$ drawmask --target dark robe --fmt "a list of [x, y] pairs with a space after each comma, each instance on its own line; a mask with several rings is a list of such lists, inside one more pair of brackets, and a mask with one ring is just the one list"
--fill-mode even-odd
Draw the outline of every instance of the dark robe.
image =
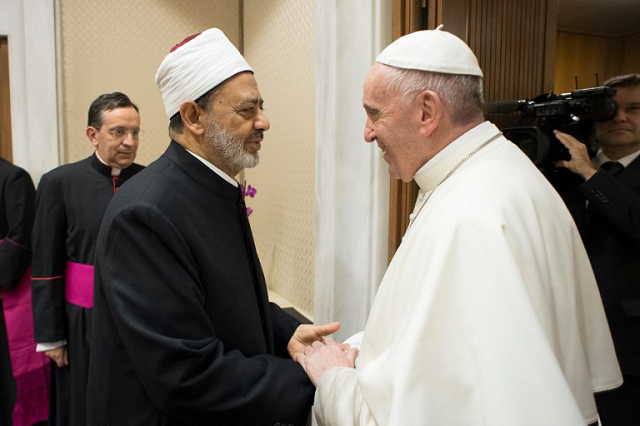
[[31, 260], [31, 235], [34, 217], [35, 188], [31, 179], [27, 172], [0, 157], [0, 208], [0, 239], [7, 239], [7, 244], [0, 244], [0, 289], [13, 290], [21, 279]]
[[38, 187], [36, 201], [36, 215], [33, 233], [34, 249], [32, 272], [32, 290], [35, 336], [36, 342], [55, 342], [66, 338], [70, 366], [59, 368], [52, 362], [51, 413], [51, 425], [86, 426], [86, 387], [89, 357], [89, 345], [91, 330], [91, 309], [70, 303], [65, 300], [65, 268], [67, 260], [89, 266], [94, 264], [95, 244], [102, 216], [115, 190], [144, 167], [134, 164], [123, 170], [115, 181], [111, 174], [112, 168], [100, 162], [95, 154], [83, 160], [56, 168], [43, 176]]
[[[34, 217], [35, 189], [32, 181], [27, 172], [0, 157], [0, 240], [4, 240], [0, 244], [0, 292], [14, 290], [25, 273], [31, 260], [31, 234]], [[12, 374], [4, 315], [0, 305], [0, 425], [10, 425], [16, 396], [16, 385]]]
[[299, 323], [275, 305], [268, 302], [267, 290], [239, 189], [223, 179], [174, 141], [167, 151], [117, 193], [104, 216], [96, 248], [95, 297], [92, 346], [88, 396], [89, 425], [94, 425], [305, 425], [315, 390], [300, 366], [289, 357], [286, 346]]

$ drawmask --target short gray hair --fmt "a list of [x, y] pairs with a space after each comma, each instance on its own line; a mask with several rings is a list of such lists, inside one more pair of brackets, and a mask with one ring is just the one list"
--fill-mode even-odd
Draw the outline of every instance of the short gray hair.
[[427, 90], [437, 93], [450, 114], [453, 125], [463, 125], [474, 119], [479, 114], [483, 114], [484, 107], [483, 88], [483, 79], [479, 76], [449, 74], [410, 69], [405, 69], [393, 67], [388, 67], [388, 89], [396, 89], [400, 91], [403, 98], [408, 102], [412, 99], [411, 95]]

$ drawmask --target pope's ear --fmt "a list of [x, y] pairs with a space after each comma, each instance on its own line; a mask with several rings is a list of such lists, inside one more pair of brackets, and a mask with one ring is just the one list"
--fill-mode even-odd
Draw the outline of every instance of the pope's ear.
[[184, 127], [192, 133], [196, 135], [202, 135], [204, 132], [204, 125], [202, 119], [204, 116], [202, 109], [197, 105], [195, 101], [190, 100], [182, 103], [179, 110], [182, 121]]
[[420, 127], [420, 133], [424, 136], [430, 136], [437, 127], [442, 117], [444, 106], [441, 99], [436, 92], [425, 90], [418, 95], [419, 107], [421, 112]]

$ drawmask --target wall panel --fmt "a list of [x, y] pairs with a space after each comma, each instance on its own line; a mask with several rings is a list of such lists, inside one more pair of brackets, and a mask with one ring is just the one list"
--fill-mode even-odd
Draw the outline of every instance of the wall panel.
[[596, 36], [559, 31], [558, 34], [556, 52], [557, 50], [554, 86], [554, 92], [559, 93], [569, 92], [577, 88], [584, 88], [593, 87], [604, 82], [608, 78], [620, 74], [622, 62], [624, 43], [624, 39]]
[[577, 88], [585, 88], [600, 85], [607, 79], [617, 75], [633, 73], [640, 73], [640, 32], [622, 37], [607, 37], [576, 33], [559, 31], [556, 45], [557, 55], [555, 71], [554, 92], [559, 93], [568, 92], [575, 89], [577, 80]]
[[9, 74], [9, 54], [7, 37], [0, 37], [0, 156], [5, 159], [11, 162], [13, 161], [11, 122], [10, 93]]
[[636, 34], [629, 35], [623, 38], [624, 42], [621, 57], [622, 62], [621, 65], [620, 74], [640, 73], [640, 33], [634, 33]]
[[[457, 34], [467, 42], [476, 55], [485, 75], [484, 84], [486, 102], [491, 102], [499, 100], [530, 98], [551, 89], [551, 82], [547, 76], [549, 68], [553, 69], [553, 58], [547, 57], [545, 48], [551, 42], [555, 43], [556, 22], [554, 2], [543, 0], [468, 0], [468, 15], [466, 16], [469, 33], [465, 40], [465, 34]], [[451, 19], [457, 19], [453, 13]]]

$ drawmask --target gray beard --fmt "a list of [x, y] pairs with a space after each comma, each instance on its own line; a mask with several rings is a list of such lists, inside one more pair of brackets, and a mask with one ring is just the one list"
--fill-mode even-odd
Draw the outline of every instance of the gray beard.
[[211, 118], [209, 118], [206, 124], [205, 134], [206, 148], [216, 154], [228, 168], [232, 170], [236, 175], [246, 168], [253, 168], [259, 163], [259, 153], [250, 153], [244, 150], [244, 139], [232, 135], [223, 128], [218, 122]]

